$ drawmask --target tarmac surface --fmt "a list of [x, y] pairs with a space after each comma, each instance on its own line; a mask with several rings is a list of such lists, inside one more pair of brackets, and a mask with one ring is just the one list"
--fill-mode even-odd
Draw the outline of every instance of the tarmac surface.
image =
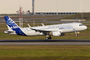
[[65, 40], [0, 40], [0, 45], [90, 45], [90, 40], [85, 40], [87, 39], [82, 40], [78, 39], [80, 40], [70, 39], [72, 40], [67, 40], [63, 39]]

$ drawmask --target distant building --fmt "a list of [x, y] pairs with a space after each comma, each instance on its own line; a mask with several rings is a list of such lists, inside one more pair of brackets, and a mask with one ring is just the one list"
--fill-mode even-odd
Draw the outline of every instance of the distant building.
[[[53, 14], [53, 15], [57, 14], [66, 15], [64, 14], [68, 15], [80, 13], [78, 12], [35, 12], [36, 15], [44, 15], [42, 14], [47, 15], [48, 14], [49, 15]], [[23, 14], [32, 14], [29, 10], [25, 12], [23, 10]], [[18, 15], [19, 13], [19, 11], [15, 11], [17, 12]]]
[[[24, 13], [26, 14], [26, 11], [30, 10], [31, 11], [27, 13], [30, 14], [28, 13], [33, 14], [74, 14], [84, 12], [90, 12], [90, 0], [29, 0], [25, 1], [21, 0], [14, 0], [12, 4], [11, 0], [6, 1], [2, 0], [0, 3], [0, 9], [1, 7], [0, 14], [16, 14], [14, 13], [18, 14], [19, 12], [18, 11], [18, 7], [22, 6], [24, 12], [25, 11]], [[9, 2], [9, 4], [6, 4], [6, 2]]]
[[75, 14], [83, 12], [90, 12], [90, 6], [89, 8], [90, 4], [90, 0], [35, 0], [35, 11], [34, 9], [36, 15], [37, 14]]

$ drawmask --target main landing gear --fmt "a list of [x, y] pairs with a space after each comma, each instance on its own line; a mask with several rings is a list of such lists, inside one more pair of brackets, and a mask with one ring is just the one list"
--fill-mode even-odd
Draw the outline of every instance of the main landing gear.
[[51, 35], [46, 35], [46, 39], [52, 39]]

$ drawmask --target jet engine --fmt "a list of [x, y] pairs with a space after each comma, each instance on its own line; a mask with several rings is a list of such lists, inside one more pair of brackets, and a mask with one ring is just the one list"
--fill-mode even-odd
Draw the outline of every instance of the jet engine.
[[56, 31], [51, 33], [53, 34], [51, 35], [56, 36], [64, 36], [66, 34], [64, 33], [60, 33], [60, 31]]

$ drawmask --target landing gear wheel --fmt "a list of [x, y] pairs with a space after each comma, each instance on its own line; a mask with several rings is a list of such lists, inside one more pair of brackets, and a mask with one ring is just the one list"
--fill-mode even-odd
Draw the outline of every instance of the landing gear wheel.
[[48, 39], [52, 39], [50, 35], [48, 38]]
[[46, 39], [52, 39], [51, 36], [47, 37], [46, 35]]

